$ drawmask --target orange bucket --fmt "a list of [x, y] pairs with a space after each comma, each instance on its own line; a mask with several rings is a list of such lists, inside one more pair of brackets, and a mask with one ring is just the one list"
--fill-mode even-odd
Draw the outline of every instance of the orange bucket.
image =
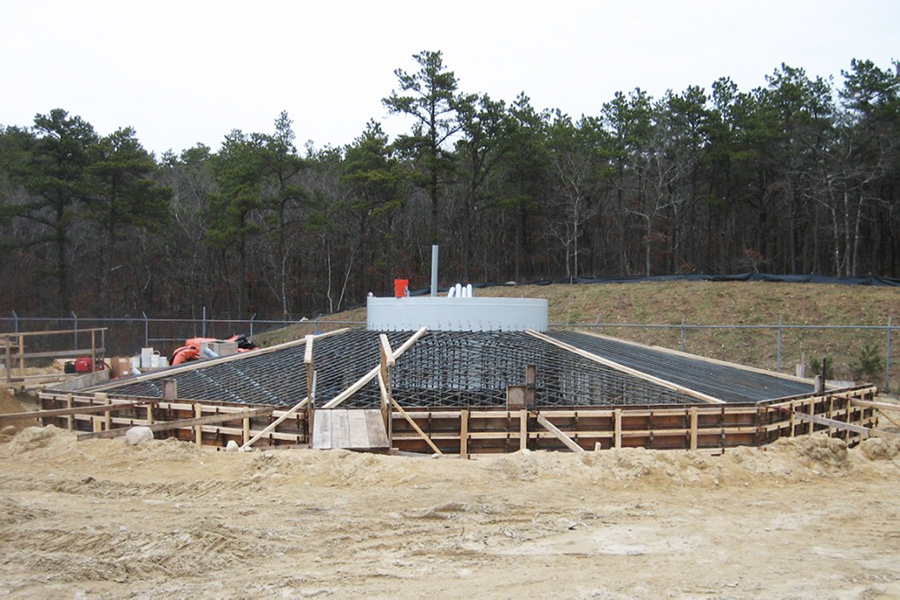
[[404, 279], [395, 279], [394, 282], [395, 294], [395, 298], [400, 298], [404, 297], [408, 295], [408, 280]]

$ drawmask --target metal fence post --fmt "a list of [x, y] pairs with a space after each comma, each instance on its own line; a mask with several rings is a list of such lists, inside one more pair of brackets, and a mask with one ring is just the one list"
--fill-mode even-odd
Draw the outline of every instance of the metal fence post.
[[685, 323], [686, 317], [683, 315], [680, 332], [680, 348], [681, 352], [685, 352]]
[[783, 317], [779, 315], [779, 319], [777, 331], [777, 372], [781, 373], [782, 369], [782, 329]]
[[884, 392], [890, 392], [891, 361], [892, 339], [892, 317], [889, 315], [887, 326], [886, 351], [886, 361], [885, 388]]
[[202, 316], [201, 333], [202, 331], [201, 337], [206, 337], [207, 321], [206, 313], [206, 309], [205, 305], [202, 309]]
[[15, 310], [12, 310], [11, 312], [13, 316], [14, 322], [14, 333], [18, 334], [19, 332], [19, 319]]
[[70, 311], [72, 318], [73, 322], [74, 344], [74, 349], [77, 351], [79, 347], [78, 344], [78, 317], [74, 311]]
[[249, 339], [252, 340], [253, 336], [253, 322], [256, 316], [256, 313], [253, 313], [249, 320]]
[[150, 347], [149, 340], [149, 321], [146, 313], [142, 310], [142, 314], [144, 321], [144, 334], [145, 340], [144, 347]]

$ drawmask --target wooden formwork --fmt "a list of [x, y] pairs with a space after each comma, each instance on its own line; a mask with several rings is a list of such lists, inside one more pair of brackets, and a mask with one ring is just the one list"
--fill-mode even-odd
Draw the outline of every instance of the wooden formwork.
[[[97, 365], [98, 358], [102, 360], [105, 354], [105, 340], [107, 328], [91, 328], [87, 329], [77, 329], [31, 332], [0, 333], [0, 350], [4, 363], [7, 383], [26, 381], [26, 360], [56, 358], [68, 358], [80, 356], [90, 356], [93, 365]], [[26, 351], [26, 345], [40, 338], [55, 338], [75, 336], [76, 341], [79, 334], [90, 336], [90, 346], [59, 351]], [[37, 378], [46, 379], [45, 375]]]
[[[514, 452], [521, 449], [538, 450], [586, 450], [638, 447], [650, 449], [720, 450], [741, 446], [764, 446], [778, 439], [821, 432], [853, 443], [870, 435], [878, 435], [874, 398], [876, 387], [864, 386], [760, 403], [681, 406], [641, 406], [526, 409], [393, 409], [389, 429], [392, 448], [399, 451], [461, 455]], [[310, 445], [309, 411], [277, 407], [153, 398], [114, 398], [102, 392], [91, 394], [47, 392], [40, 394], [42, 411], [32, 414], [51, 424], [78, 432], [80, 439], [120, 436], [132, 426], [150, 426], [159, 438], [164, 435], [222, 448], [231, 440], [241, 445], [264, 433], [254, 444], [258, 447]]]

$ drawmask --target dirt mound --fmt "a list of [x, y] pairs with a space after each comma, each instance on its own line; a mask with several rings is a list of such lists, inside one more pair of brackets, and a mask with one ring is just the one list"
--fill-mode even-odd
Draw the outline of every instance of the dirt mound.
[[32, 453], [43, 450], [42, 456], [50, 455], [57, 456], [77, 443], [75, 435], [67, 431], [51, 425], [44, 427], [31, 426], [24, 429], [12, 438], [3, 450], [4, 454], [9, 457]]
[[[0, 387], [0, 415], [5, 415], [24, 412], [31, 409], [24, 406], [20, 399], [5, 388]], [[0, 443], [8, 441], [14, 435], [18, 432], [28, 427], [39, 425], [37, 419], [27, 419], [15, 420], [4, 423], [0, 427]]]

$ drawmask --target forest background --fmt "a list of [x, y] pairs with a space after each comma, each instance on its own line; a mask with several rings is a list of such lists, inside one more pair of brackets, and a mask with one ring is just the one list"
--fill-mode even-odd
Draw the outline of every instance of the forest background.
[[101, 136], [86, 119], [58, 108], [36, 115], [32, 126], [7, 125], [0, 132], [0, 308], [38, 315], [128, 316], [142, 314], [194, 318], [204, 309], [221, 318], [244, 318], [256, 314], [290, 319], [336, 311], [362, 303], [366, 294], [390, 295], [394, 277], [409, 279], [413, 288], [428, 285], [432, 243], [441, 245], [441, 283], [521, 282], [686, 273], [726, 274], [748, 272], [898, 277], [900, 256], [900, 62], [879, 66], [868, 60], [853, 60], [842, 74], [842, 84], [783, 64], [767, 77], [765, 86], [744, 92], [726, 76], [705, 89], [696, 85], [655, 99], [640, 89], [615, 94], [597, 115], [570, 116], [558, 110], [535, 108], [524, 92], [510, 102], [462, 90], [439, 50], [413, 55], [413, 70], [396, 69], [397, 85], [382, 101], [390, 116], [408, 121], [410, 130], [391, 139], [374, 119], [347, 147], [297, 148], [291, 117], [282, 111], [270, 132], [229, 131], [217, 150], [201, 145], [157, 157], [145, 150], [131, 126]]

